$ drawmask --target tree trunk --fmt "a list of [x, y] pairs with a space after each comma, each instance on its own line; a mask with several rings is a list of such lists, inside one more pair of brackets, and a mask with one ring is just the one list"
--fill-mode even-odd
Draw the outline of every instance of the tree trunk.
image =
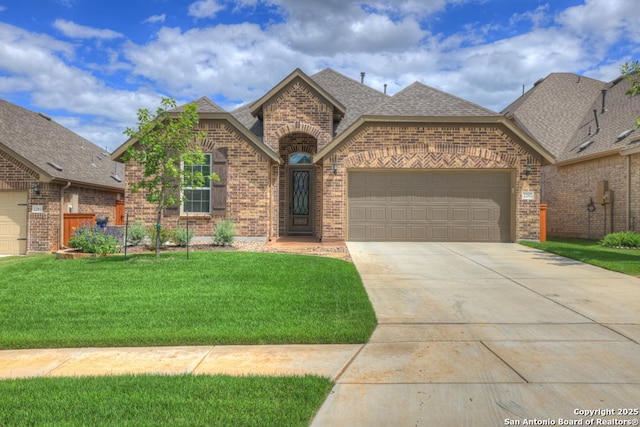
[[156, 258], [160, 258], [160, 245], [161, 223], [162, 211], [162, 207], [160, 206], [158, 210], [157, 217], [156, 229], [155, 240], [155, 254]]

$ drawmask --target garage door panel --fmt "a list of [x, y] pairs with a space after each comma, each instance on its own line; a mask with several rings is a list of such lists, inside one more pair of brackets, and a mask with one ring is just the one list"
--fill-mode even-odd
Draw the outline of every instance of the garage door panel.
[[406, 222], [408, 217], [407, 213], [408, 207], [401, 207], [399, 208], [390, 208], [390, 220], [393, 221], [399, 221]]
[[402, 227], [397, 227], [392, 225], [391, 227], [390, 225], [390, 238], [394, 240], [407, 240], [407, 227], [401, 226]]
[[427, 220], [427, 209], [425, 208], [411, 208], [410, 213], [410, 218], [412, 223], [418, 222], [422, 222]]
[[484, 221], [488, 221], [492, 218], [494, 217], [493, 210], [492, 210], [485, 208], [474, 208], [471, 210], [472, 214], [471, 217], [474, 222]]
[[430, 209], [430, 213], [429, 218], [432, 221], [448, 221], [448, 210], [445, 206], [445, 208], [434, 208]]
[[372, 203], [383, 204], [385, 204], [387, 200], [387, 193], [384, 191], [369, 191], [367, 194], [366, 200]]
[[406, 204], [408, 200], [408, 192], [406, 191], [392, 191], [389, 198], [388, 199], [389, 202], [396, 203]]
[[477, 227], [477, 226], [472, 228], [472, 232], [473, 240], [476, 241], [491, 241], [492, 239], [491, 237], [493, 233], [492, 233], [490, 228], [488, 227]]
[[26, 253], [27, 221], [27, 211], [26, 207], [27, 201], [27, 193], [22, 191], [0, 191], [0, 254], [5, 255], [21, 255]]
[[465, 221], [465, 222], [469, 220], [469, 212], [467, 209], [453, 208], [455, 209], [451, 209], [451, 213], [450, 217], [452, 221]]
[[354, 171], [349, 173], [349, 240], [460, 241], [510, 241], [511, 208], [511, 176], [510, 172], [458, 171]]
[[368, 216], [371, 221], [380, 221], [385, 222], [387, 219], [386, 213], [387, 209], [384, 207], [373, 207], [369, 209], [369, 214]]
[[452, 226], [449, 229], [449, 236], [450, 240], [459, 241], [464, 241], [469, 240], [469, 228], [465, 226], [462, 227]]
[[386, 234], [386, 226], [385, 226], [374, 225], [369, 227], [368, 240], [388, 240]]
[[427, 226], [410, 226], [408, 228], [410, 232], [410, 240], [419, 241], [423, 241], [427, 239], [428, 235], [428, 230]]
[[431, 228], [432, 232], [432, 239], [436, 241], [445, 241], [449, 240], [448, 231], [448, 227], [444, 226], [434, 226]]

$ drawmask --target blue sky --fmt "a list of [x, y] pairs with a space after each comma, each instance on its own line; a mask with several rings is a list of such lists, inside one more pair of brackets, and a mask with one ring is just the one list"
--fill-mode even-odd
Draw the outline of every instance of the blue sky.
[[571, 72], [606, 81], [617, 78], [621, 63], [640, 57], [640, 28], [637, 24], [637, 0], [189, 0], [0, 0], [0, 97], [34, 111], [43, 112], [93, 142], [112, 151], [125, 141], [124, 128], [135, 125], [137, 108], [156, 108], [162, 96], [173, 96], [182, 103], [206, 95], [228, 110], [257, 99], [298, 66], [309, 75], [328, 67], [359, 81], [361, 71], [366, 71], [366, 84], [381, 90], [386, 83], [391, 95], [417, 80], [499, 112], [536, 81], [552, 72]]

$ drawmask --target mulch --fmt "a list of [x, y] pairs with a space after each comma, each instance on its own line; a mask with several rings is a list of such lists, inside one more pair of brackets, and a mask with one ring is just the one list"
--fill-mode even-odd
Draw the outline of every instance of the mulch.
[[[200, 251], [221, 252], [237, 251], [242, 252], [262, 252], [306, 255], [328, 257], [340, 259], [351, 262], [351, 258], [347, 248], [343, 245], [328, 246], [324, 245], [315, 245], [311, 244], [303, 247], [283, 247], [276, 245], [269, 245], [268, 243], [256, 241], [237, 241], [229, 246], [219, 246], [211, 244], [194, 244], [189, 246], [189, 251], [192, 252]], [[127, 247], [127, 254], [155, 253], [143, 244]], [[187, 248], [174, 245], [168, 245], [161, 248], [161, 253], [172, 252], [185, 252]]]

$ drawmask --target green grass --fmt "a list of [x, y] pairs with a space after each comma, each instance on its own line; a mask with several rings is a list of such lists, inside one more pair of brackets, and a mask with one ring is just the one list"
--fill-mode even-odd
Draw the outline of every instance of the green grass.
[[0, 381], [0, 426], [34, 425], [45, 426], [263, 426], [308, 426], [311, 420], [331, 389], [332, 383], [327, 379], [316, 377], [244, 377], [238, 378], [223, 376], [125, 376], [121, 377], [43, 378]]
[[539, 249], [607, 269], [634, 276], [640, 275], [640, 250], [622, 249], [618, 249], [601, 246], [597, 241], [577, 239], [565, 239], [553, 238], [544, 243], [532, 242], [519, 242], [523, 245]]
[[352, 263], [330, 258], [262, 253], [230, 252], [195, 252], [188, 261], [183, 253], [164, 254], [158, 261], [151, 255], [120, 256], [58, 261], [52, 256], [0, 258], [0, 348], [39, 348], [62, 347], [245, 344], [363, 343], [367, 341], [376, 324], [376, 318], [359, 276]]

